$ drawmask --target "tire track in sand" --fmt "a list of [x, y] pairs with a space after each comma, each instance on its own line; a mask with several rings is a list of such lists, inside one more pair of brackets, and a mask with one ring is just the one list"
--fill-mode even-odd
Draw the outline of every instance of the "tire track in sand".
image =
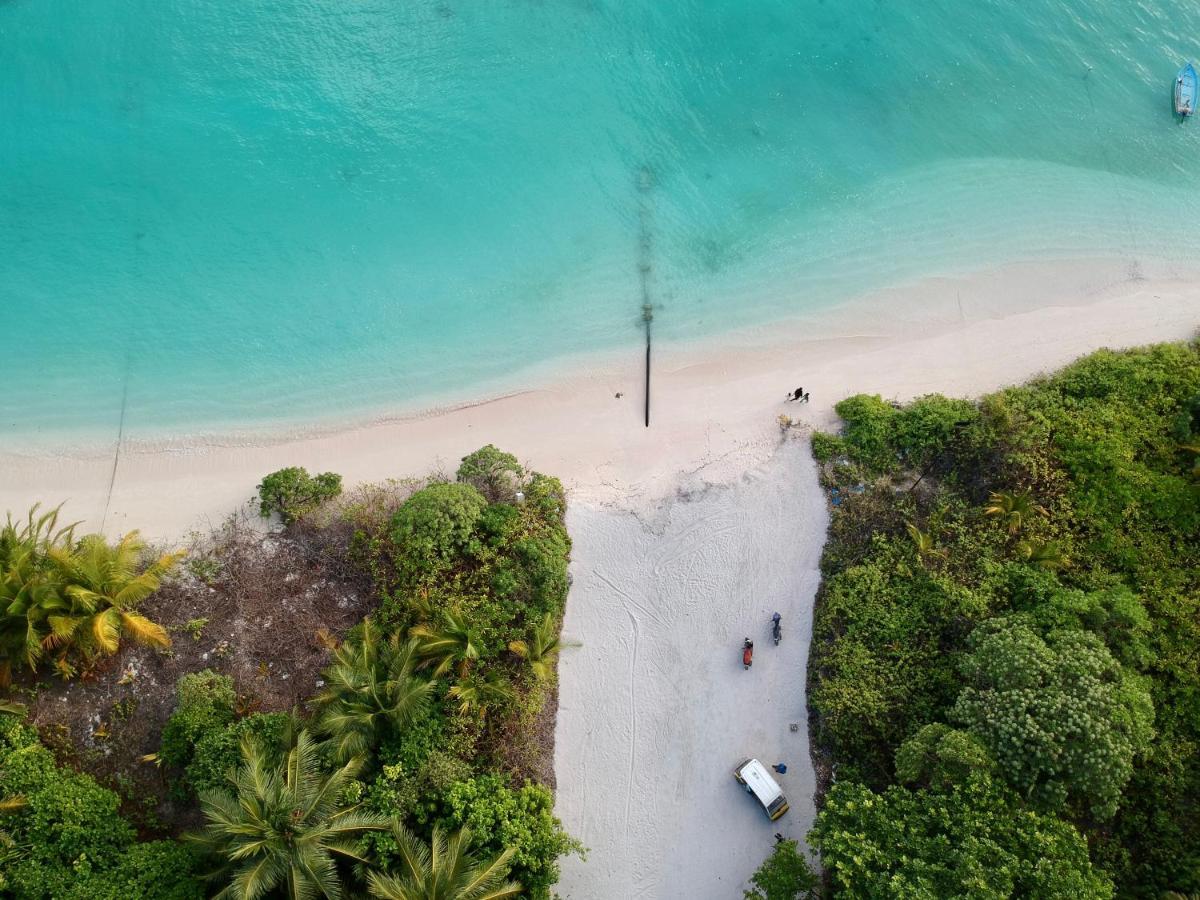
[[633, 784], [636, 765], [637, 725], [638, 719], [637, 712], [636, 671], [640, 636], [639, 619], [626, 607], [625, 611], [630, 620], [633, 633], [632, 649], [629, 670], [630, 710], [630, 730], [631, 730], [624, 817], [626, 831], [628, 831], [633, 792]]
[[[632, 647], [628, 669], [630, 702], [629, 707], [630, 737], [630, 746], [628, 758], [626, 794], [624, 812], [625, 827], [628, 831], [633, 792], [633, 785], [636, 767], [636, 752], [638, 733], [638, 719], [636, 683], [636, 672], [640, 639], [640, 619], [624, 604], [623, 609], [630, 621], [632, 634]], [[661, 619], [634, 600], [632, 596], [601, 571], [595, 571], [594, 575], [625, 601], [661, 625]]]

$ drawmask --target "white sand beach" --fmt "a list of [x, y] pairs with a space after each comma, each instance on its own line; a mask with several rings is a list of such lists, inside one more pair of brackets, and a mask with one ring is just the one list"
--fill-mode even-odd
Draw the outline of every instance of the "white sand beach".
[[[836, 401], [862, 390], [902, 399], [933, 391], [969, 395], [1048, 371], [1101, 346], [1121, 347], [1190, 337], [1200, 324], [1200, 273], [1099, 261], [1022, 265], [960, 277], [927, 279], [863, 298], [805, 320], [782, 322], [693, 345], [656, 347], [652, 388], [652, 428], [643, 427], [643, 345], [588, 361], [577, 371], [451, 408], [419, 411], [363, 424], [271, 433], [203, 435], [151, 441], [132, 436], [70, 448], [0, 448], [0, 510], [23, 511], [34, 502], [65, 503], [64, 516], [112, 534], [136, 528], [153, 539], [171, 540], [220, 521], [251, 498], [262, 475], [289, 464], [342, 473], [347, 485], [456, 468], [461, 457], [487, 442], [503, 447], [536, 469], [561, 476], [575, 502], [650, 503], [672, 491], [677, 478], [703, 470], [706, 481], [722, 482], [765, 460], [779, 443], [776, 416], [784, 412], [808, 424], [829, 425]], [[782, 404], [784, 394], [799, 385], [811, 393], [811, 405]]]
[[[971, 396], [1052, 370], [1091, 350], [1190, 338], [1200, 325], [1200, 273], [1099, 260], [1055, 266], [1037, 264], [901, 286], [805, 321], [784, 322], [688, 347], [660, 347], [654, 357], [652, 428], [642, 427], [642, 348], [590, 362], [586, 371], [483, 402], [313, 433], [186, 438], [154, 443], [135, 440], [51, 453], [0, 452], [0, 509], [21, 513], [33, 502], [66, 503], [64, 515], [113, 534], [137, 527], [154, 538], [171, 539], [218, 521], [249, 500], [261, 475], [290, 464], [340, 472], [349, 484], [454, 468], [465, 453], [492, 442], [542, 471], [561, 475], [570, 492], [575, 579], [564, 631], [583, 646], [563, 653], [556, 754], [560, 815], [591, 850], [587, 861], [567, 860], [561, 892], [569, 898], [738, 898], [744, 880], [769, 850], [774, 828], [732, 782], [729, 769], [747, 754], [790, 764], [783, 783], [793, 808], [779, 830], [800, 838], [812, 820], [812, 778], [804, 729], [807, 638], [826, 513], [804, 440], [783, 440], [775, 417], [784, 412], [809, 425], [831, 426], [835, 401], [864, 390], [903, 400], [929, 392]], [[773, 608], [784, 613], [785, 639], [778, 649], [763, 639]], [[736, 659], [745, 634], [757, 637], [756, 666], [744, 673]], [[781, 402], [796, 385], [811, 393], [810, 406]]]

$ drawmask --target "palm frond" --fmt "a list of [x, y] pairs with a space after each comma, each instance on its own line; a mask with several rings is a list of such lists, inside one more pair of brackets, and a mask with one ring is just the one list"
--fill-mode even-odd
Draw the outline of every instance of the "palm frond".
[[171, 645], [170, 637], [164, 628], [141, 614], [121, 611], [119, 613], [122, 628], [132, 639], [141, 644], [147, 644], [165, 648]]

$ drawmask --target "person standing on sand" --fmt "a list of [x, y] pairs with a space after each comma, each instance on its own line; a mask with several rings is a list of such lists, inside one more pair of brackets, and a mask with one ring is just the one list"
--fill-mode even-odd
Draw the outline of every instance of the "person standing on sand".
[[797, 388], [785, 398], [787, 402], [798, 401], [802, 400], [805, 396], [802, 386]]

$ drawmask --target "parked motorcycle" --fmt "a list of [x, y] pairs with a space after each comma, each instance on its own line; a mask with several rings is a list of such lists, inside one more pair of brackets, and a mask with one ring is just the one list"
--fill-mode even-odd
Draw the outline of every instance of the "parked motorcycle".
[[742, 658], [744, 669], [748, 670], [752, 666], [753, 646], [753, 642], [747, 637], [744, 641]]
[[781, 638], [781, 615], [776, 611], [772, 617], [772, 634], [775, 645], [779, 645]]

